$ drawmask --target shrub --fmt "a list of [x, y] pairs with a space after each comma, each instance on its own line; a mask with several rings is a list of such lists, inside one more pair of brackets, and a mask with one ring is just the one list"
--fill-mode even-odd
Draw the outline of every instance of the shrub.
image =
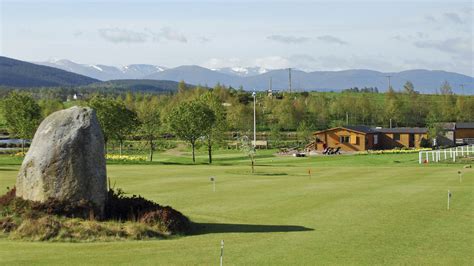
[[5, 233], [9, 233], [11, 238], [26, 239], [38, 241], [50, 240], [55, 241], [87, 241], [125, 239], [141, 239], [162, 237], [168, 235], [185, 233], [190, 231], [191, 223], [189, 219], [179, 212], [168, 206], [163, 207], [138, 195], [126, 197], [122, 190], [109, 190], [106, 204], [104, 221], [97, 221], [92, 213], [96, 209], [93, 204], [84, 200], [77, 202], [62, 201], [55, 199], [50, 199], [42, 203], [22, 199], [15, 196], [16, 191], [14, 187], [0, 198], [0, 230]]

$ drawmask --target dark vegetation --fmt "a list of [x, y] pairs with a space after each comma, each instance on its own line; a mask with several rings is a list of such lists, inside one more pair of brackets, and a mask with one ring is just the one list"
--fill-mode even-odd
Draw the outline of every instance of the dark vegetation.
[[105, 217], [100, 218], [95, 216], [95, 208], [93, 204], [84, 200], [76, 202], [61, 201], [56, 199], [50, 199], [42, 203], [22, 199], [15, 196], [15, 187], [0, 197], [0, 231], [12, 238], [43, 241], [47, 240], [56, 241], [85, 241], [127, 239], [161, 238], [173, 235], [179, 235], [190, 233], [192, 228], [190, 220], [179, 212], [168, 206], [162, 206], [140, 196], [134, 195], [130, 197], [125, 196], [122, 190], [109, 189], [105, 212]]

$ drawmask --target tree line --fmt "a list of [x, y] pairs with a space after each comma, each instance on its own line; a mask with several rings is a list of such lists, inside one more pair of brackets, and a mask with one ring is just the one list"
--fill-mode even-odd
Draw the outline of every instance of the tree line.
[[[240, 132], [239, 136], [250, 135], [253, 129], [253, 97], [251, 92], [228, 87], [218, 84], [212, 88], [197, 86], [191, 88], [182, 81], [174, 94], [149, 94], [128, 92], [124, 94], [97, 93], [88, 95], [84, 100], [73, 102], [64, 102], [53, 94], [38, 97], [29, 93], [11, 92], [4, 96], [2, 103], [3, 116], [7, 127], [12, 134], [21, 138], [30, 139], [42, 118], [71, 104], [89, 106], [95, 109], [103, 130], [106, 143], [112, 139], [118, 141], [121, 153], [124, 140], [132, 138], [146, 140], [149, 151], [149, 158], [153, 159], [153, 153], [157, 138], [164, 133], [170, 133], [189, 143], [193, 151], [193, 162], [195, 159], [194, 152], [197, 142], [207, 146], [209, 162], [212, 162], [212, 151], [216, 144], [222, 143], [226, 140], [227, 132]], [[391, 88], [385, 93], [380, 93], [374, 89], [353, 89], [339, 93], [306, 92], [298, 93], [282, 93], [277, 96], [262, 92], [256, 93], [256, 114], [258, 131], [266, 131], [271, 140], [278, 141], [281, 131], [297, 131], [299, 140], [303, 143], [309, 141], [313, 131], [347, 124], [356, 125], [406, 127], [424, 127], [435, 128], [439, 122], [464, 121], [474, 121], [474, 96], [454, 95], [449, 83], [445, 82], [439, 90], [439, 94], [419, 94], [411, 82], [407, 82], [402, 91], [396, 91]]]

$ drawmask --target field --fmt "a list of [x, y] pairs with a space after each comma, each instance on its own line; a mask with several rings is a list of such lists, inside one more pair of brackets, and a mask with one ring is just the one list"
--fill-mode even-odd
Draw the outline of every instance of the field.
[[[198, 165], [189, 165], [190, 159], [187, 153], [179, 158], [169, 154], [157, 154], [157, 164], [108, 164], [108, 174], [117, 186], [132, 194], [139, 194], [163, 204], [168, 204], [181, 211], [204, 228], [197, 234], [163, 240], [92, 243], [67, 243], [14, 241], [0, 237], [0, 265], [30, 264], [84, 264], [215, 265], [219, 263], [220, 241], [225, 240], [224, 264], [235, 265], [392, 264], [418, 264], [469, 265], [474, 261], [474, 170], [462, 169], [462, 165], [417, 165], [417, 154], [391, 155], [370, 155], [300, 158], [272, 156], [273, 151], [259, 152], [256, 174], [251, 175], [248, 160], [239, 153], [225, 151], [215, 156], [215, 165], [205, 165], [205, 154], [198, 156]], [[2, 193], [7, 186], [13, 186], [20, 160], [4, 156], [0, 158], [0, 186]], [[453, 193], [451, 210], [446, 211], [447, 189]], [[212, 191], [211, 175], [216, 177], [216, 192]], [[458, 180], [457, 170], [464, 170], [462, 184]]]

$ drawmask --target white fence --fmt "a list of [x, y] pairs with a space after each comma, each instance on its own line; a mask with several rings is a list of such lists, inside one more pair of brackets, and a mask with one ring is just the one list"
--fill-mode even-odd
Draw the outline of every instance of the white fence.
[[474, 145], [470, 144], [472, 145], [467, 145], [455, 147], [447, 149], [440, 150], [424, 151], [419, 151], [419, 164], [433, 162], [447, 161], [451, 161], [456, 162], [456, 158], [463, 157], [474, 156]]

